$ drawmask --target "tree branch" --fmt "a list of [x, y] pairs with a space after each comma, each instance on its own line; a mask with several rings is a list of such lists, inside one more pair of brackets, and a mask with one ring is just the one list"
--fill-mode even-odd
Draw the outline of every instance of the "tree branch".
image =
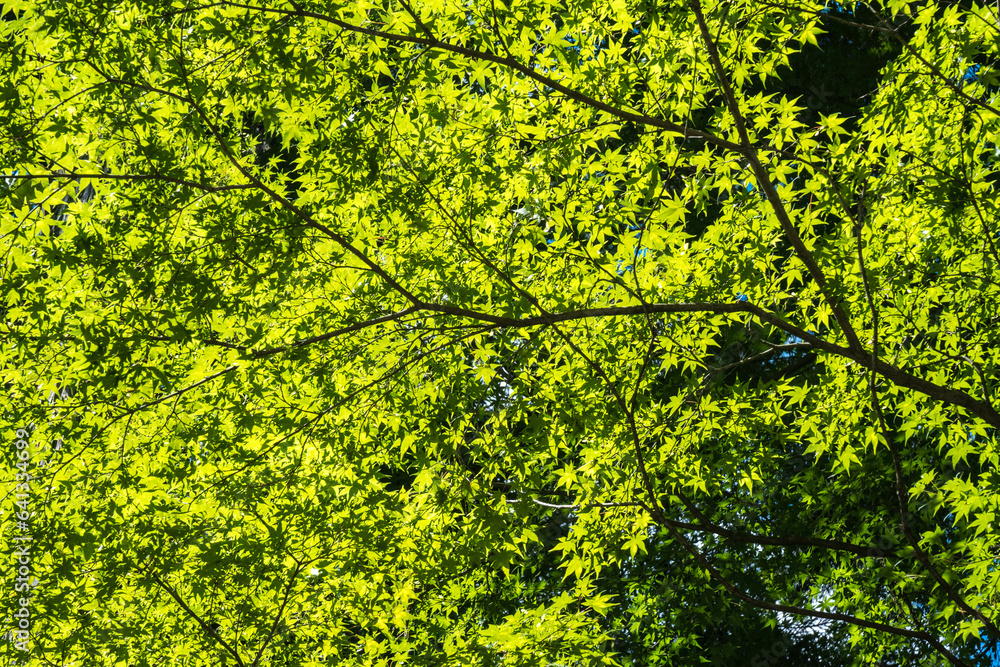
[[662, 129], [688, 139], [703, 140], [714, 145], [743, 153], [743, 147], [709, 133], [690, 130], [683, 126], [661, 119], [621, 109], [567, 87], [555, 80], [545, 76], [512, 58], [449, 43], [436, 38], [395, 34], [351, 24], [329, 15], [305, 10], [291, 10], [263, 7], [228, 1], [218, 4], [260, 12], [311, 18], [330, 23], [344, 30], [396, 42], [409, 43], [459, 54], [475, 60], [483, 60], [506, 66], [574, 100], [623, 120]]
[[766, 196], [785, 234], [793, 248], [797, 257], [804, 263], [811, 277], [819, 287], [846, 339], [851, 350], [861, 350], [862, 346], [845, 311], [836, 297], [832, 294], [823, 271], [803, 242], [783, 205], [766, 169], [760, 161], [747, 133], [745, 121], [726, 73], [716, 44], [711, 35], [702, 10], [700, 0], [691, 0], [690, 4], [695, 16], [728, 108], [733, 116], [742, 145], [741, 152], [748, 160], [759, 186]]
[[[903, 49], [918, 60], [929, 69], [932, 75], [943, 83], [947, 88], [974, 105], [981, 107], [995, 114], [1000, 115], [1000, 110], [990, 104], [974, 98], [963, 91], [960, 86], [943, 74], [940, 69], [926, 59], [910, 45], [894, 27], [887, 27], [887, 21], [879, 15], [875, 11], [868, 3], [859, 3], [858, 6], [865, 6], [882, 25], [873, 25], [850, 20], [823, 12], [800, 7], [793, 7], [797, 11], [813, 14], [825, 20], [860, 29], [889, 35], [901, 45]], [[786, 11], [792, 7], [786, 3], [780, 3], [767, 0], [759, 0], [759, 4]]]
[[668, 524], [664, 524], [668, 531], [711, 577], [717, 581], [732, 595], [743, 602], [762, 609], [778, 612], [842, 622], [879, 631], [898, 636], [908, 637], [925, 641], [953, 664], [962, 667], [971, 667], [949, 651], [933, 636], [925, 632], [910, 630], [845, 614], [825, 612], [805, 608], [767, 602], [752, 597], [739, 590], [731, 583], [708, 561], [706, 557], [672, 526]]
[[265, 649], [270, 642], [276, 631], [289, 601], [293, 585], [296, 579], [299, 574], [309, 562], [307, 561], [297, 566], [297, 567], [289, 578], [288, 584], [286, 585], [284, 598], [280, 607], [276, 613], [275, 618], [269, 633], [262, 643], [250, 667], [257, 667]]
[[344, 237], [318, 221], [287, 199], [266, 185], [246, 168], [232, 153], [226, 144], [221, 132], [193, 97], [187, 76], [182, 54], [178, 59], [183, 81], [188, 93], [187, 97], [182, 98], [191, 106], [208, 127], [215, 138], [220, 149], [229, 162], [246, 178], [260, 190], [264, 192], [274, 201], [279, 203], [298, 217], [309, 226], [321, 232], [336, 242], [364, 263], [393, 289], [413, 303], [417, 303], [418, 299], [394, 279], [386, 273], [383, 268], [358, 249]]
[[175, 590], [162, 581], [157, 575], [150, 570], [150, 575], [154, 582], [170, 595], [187, 614], [198, 623], [201, 628], [218, 643], [227, 652], [234, 657], [236, 662], [239, 667], [244, 667], [245, 664], [238, 653], [212, 628], [196, 613], [188, 606]]
[[2, 175], [2, 179], [30, 180], [87, 179], [140, 181], [162, 181], [190, 187], [210, 193], [236, 190], [257, 189], [256, 185], [250, 183], [221, 186], [211, 186], [191, 181], [153, 174], [125, 174], [91, 173], [68, 172], [64, 174], [53, 173], [13, 175]]
[[249, 356], [253, 359], [258, 359], [314, 344], [371, 327], [383, 323], [396, 321], [419, 310], [418, 306], [411, 306], [400, 311], [348, 326], [329, 332], [293, 342], [287, 345], [270, 348], [254, 352]]
[[1000, 630], [978, 610], [970, 606], [965, 600], [943, 577], [931, 561], [910, 529], [907, 494], [899, 452], [889, 431], [880, 404], [876, 383], [878, 354], [879, 312], [875, 305], [864, 261], [861, 225], [855, 227], [857, 242], [858, 260], [866, 297], [873, 320], [872, 366], [869, 375], [869, 385], [873, 412], [876, 416], [880, 430], [890, 452], [893, 464], [895, 489], [901, 517], [901, 529], [914, 551], [917, 559], [953, 602], [966, 612], [981, 622], [986, 629], [995, 637], [1000, 638]]

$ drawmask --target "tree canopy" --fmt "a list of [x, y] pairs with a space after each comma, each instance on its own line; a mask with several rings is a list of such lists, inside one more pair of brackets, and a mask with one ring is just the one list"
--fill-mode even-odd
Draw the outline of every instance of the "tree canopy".
[[[4, 613], [29, 609], [30, 639], [3, 649], [39, 665], [689, 665], [693, 664], [988, 665], [1000, 642], [999, 415], [994, 397], [1000, 378], [1000, 239], [998, 55], [1000, 8], [976, 2], [811, 2], [800, 0], [466, 0], [87, 1], [5, 0], [0, 31], [0, 204], [3, 467]], [[31, 577], [16, 578], [29, 544]]]

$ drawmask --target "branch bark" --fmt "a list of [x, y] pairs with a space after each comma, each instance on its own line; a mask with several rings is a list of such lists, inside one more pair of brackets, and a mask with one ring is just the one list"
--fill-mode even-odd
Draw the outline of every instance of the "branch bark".
[[154, 573], [150, 570], [150, 576], [157, 585], [170, 595], [184, 611], [188, 616], [195, 620], [205, 633], [211, 637], [230, 655], [235, 659], [236, 663], [239, 667], [245, 667], [245, 664], [238, 653], [210, 626], [195, 612], [186, 603], [175, 590], [164, 582]]
[[803, 242], [789, 216], [765, 168], [761, 162], [746, 130], [746, 122], [724, 68], [716, 43], [712, 37], [702, 10], [700, 0], [691, 0], [690, 4], [695, 16], [728, 108], [733, 116], [741, 142], [740, 153], [746, 157], [762, 191], [765, 195], [796, 255], [805, 265], [811, 277], [819, 287], [846, 339], [851, 350], [863, 349], [850, 321], [839, 300], [830, 289], [823, 271]]
[[901, 517], [901, 529], [914, 551], [918, 561], [950, 598], [954, 602], [964, 611], [980, 621], [987, 630], [996, 638], [1000, 638], [1000, 630], [977, 609], [973, 608], [943, 577], [921, 546], [919, 541], [910, 529], [907, 493], [900, 456], [892, 435], [889, 431], [880, 403], [876, 380], [877, 374], [879, 323], [879, 311], [875, 305], [864, 261], [861, 227], [857, 225], [856, 230], [858, 262], [866, 297], [873, 321], [872, 365], [869, 374], [869, 386], [873, 412], [892, 459], [894, 472], [894, 486]]
[[290, 10], [264, 7], [235, 2], [221, 2], [217, 4], [254, 11], [319, 20], [336, 26], [344, 30], [401, 43], [408, 43], [458, 54], [472, 59], [496, 63], [514, 70], [564, 95], [568, 98], [609, 114], [619, 119], [665, 130], [689, 140], [703, 140], [711, 144], [739, 152], [743, 150], [740, 146], [710, 133], [692, 130], [666, 120], [618, 108], [563, 85], [557, 81], [538, 72], [513, 58], [449, 43], [438, 38], [396, 34], [351, 24], [329, 15], [300, 9]]

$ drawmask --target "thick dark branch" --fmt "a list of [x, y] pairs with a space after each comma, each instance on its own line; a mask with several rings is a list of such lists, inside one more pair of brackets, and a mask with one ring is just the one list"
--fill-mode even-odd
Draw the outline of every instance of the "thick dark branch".
[[954, 602], [963, 610], [981, 622], [986, 629], [996, 637], [1000, 638], [1000, 630], [978, 610], [971, 607], [965, 600], [942, 576], [920, 544], [910, 527], [907, 494], [900, 455], [882, 412], [876, 383], [879, 348], [879, 311], [875, 305], [864, 260], [862, 237], [862, 228], [856, 225], [857, 255], [866, 297], [873, 321], [872, 369], [869, 374], [869, 386], [873, 411], [892, 458], [894, 473], [894, 484], [900, 512], [902, 531], [913, 549], [917, 559], [949, 597]]
[[421, 309], [475, 319], [507, 327], [537, 326], [593, 317], [695, 312], [718, 313], [746, 313], [804, 341], [816, 348], [854, 361], [869, 369], [873, 369], [899, 386], [914, 390], [941, 401], [961, 407], [994, 426], [1000, 426], [1000, 414], [987, 403], [977, 399], [964, 392], [932, 383], [872, 356], [864, 349], [853, 350], [830, 342], [794, 326], [775, 314], [747, 302], [723, 303], [702, 303], [655, 304], [587, 309], [522, 318], [510, 318], [472, 311], [458, 307], [423, 303], [418, 304]]
[[428, 26], [424, 23], [406, 0], [399, 0], [401, 5], [403, 6], [405, 10], [414, 20], [416, 24], [428, 38], [436, 41], [436, 37]]
[[[659, 521], [680, 529], [717, 535], [731, 541], [769, 546], [800, 547], [814, 547], [850, 553], [863, 558], [876, 557], [886, 558], [898, 556], [895, 551], [834, 540], [830, 540], [801, 536], [774, 537], [729, 530], [714, 524], [693, 523], [664, 518]], [[542, 507], [556, 509], [578, 510], [592, 508], [612, 508], [637, 507], [648, 509], [643, 502], [600, 502], [577, 504], [554, 504], [531, 498], [526, 499], [507, 499], [506, 504], [517, 504], [525, 500]]]
[[794, 547], [814, 547], [850, 553], [860, 557], [867, 558], [881, 557], [886, 558], [899, 556], [895, 551], [869, 546], [865, 546], [847, 542], [802, 536], [777, 537], [740, 532], [726, 529], [712, 523], [691, 523], [663, 518], [661, 522], [686, 530], [712, 533], [731, 541], [762, 545]]
[[260, 12], [315, 19], [330, 23], [344, 30], [401, 43], [408, 43], [458, 54], [474, 60], [493, 62], [510, 68], [576, 101], [609, 114], [622, 120], [653, 127], [671, 132], [687, 139], [702, 140], [717, 146], [743, 153], [743, 147], [709, 133], [691, 130], [681, 125], [662, 119], [618, 108], [570, 88], [544, 75], [512, 58], [449, 43], [437, 38], [395, 34], [351, 24], [329, 15], [299, 9], [291, 10], [263, 7], [234, 2], [223, 2], [224, 5]]
[[990, 404], [974, 398], [967, 393], [935, 384], [911, 374], [904, 370], [878, 359], [873, 360], [862, 353], [850, 357], [866, 368], [874, 370], [897, 385], [920, 392], [936, 400], [964, 408], [977, 417], [996, 427], [1000, 427], [1000, 415]]
[[[934, 399], [961, 407], [990, 424], [1000, 427], [1000, 416], [989, 403], [979, 400], [964, 392], [935, 384], [883, 361], [864, 350], [852, 350], [830, 342], [789, 323], [779, 316], [748, 302], [720, 303], [707, 302], [699, 303], [653, 304], [584, 309], [559, 313], [549, 313], [521, 318], [503, 316], [480, 312], [456, 306], [429, 303], [418, 301], [414, 306], [403, 311], [367, 322], [350, 326], [351, 331], [378, 323], [395, 319], [406, 313], [425, 311], [441, 313], [469, 319], [507, 328], [520, 328], [550, 325], [589, 318], [680, 313], [748, 314], [784, 332], [800, 339], [813, 348], [852, 360], [869, 370], [874, 370], [899, 386], [917, 391]], [[339, 335], [346, 330], [339, 330], [274, 350], [282, 351]], [[623, 410], [628, 411], [628, 405], [623, 403]]]
[[210, 626], [196, 613], [192, 610], [176, 592], [175, 590], [163, 582], [157, 575], [150, 572], [150, 575], [154, 582], [169, 594], [185, 612], [189, 616], [195, 620], [205, 632], [210, 636], [231, 655], [232, 655], [239, 667], [244, 667], [245, 664], [238, 653]]
[[797, 257], [804, 263], [811, 277], [815, 281], [829, 306], [851, 349], [860, 350], [862, 346], [845, 311], [836, 297], [831, 293], [824, 274], [812, 254], [806, 247], [791, 220], [771, 180], [767, 170], [761, 162], [747, 132], [745, 120], [722, 63], [717, 47], [706, 22], [699, 0], [691, 0], [690, 5], [695, 15], [726, 103], [734, 119], [742, 144], [741, 152], [748, 160], [759, 186], [766, 196], [785, 234], [793, 248]]
[[883, 623], [844, 614], [825, 612], [805, 608], [767, 602], [752, 597], [739, 590], [718, 571], [697, 548], [693, 545], [674, 527], [666, 522], [665, 526], [673, 538], [681, 544], [710, 576], [717, 581], [732, 595], [743, 602], [762, 609], [796, 615], [838, 621], [895, 635], [923, 640], [932, 646], [953, 664], [965, 667], [970, 667], [952, 653], [930, 634], [897, 627]]
[[[1000, 415], [988, 402], [979, 400], [964, 392], [933, 383], [875, 357], [863, 349], [856, 351], [830, 342], [791, 324], [778, 315], [748, 302], [718, 303], [708, 302], [694, 303], [652, 304], [583, 309], [558, 313], [548, 313], [520, 318], [495, 315], [455, 306], [418, 301], [401, 311], [291, 343], [250, 354], [251, 358], [260, 358], [307, 346], [379, 324], [397, 320], [406, 315], [423, 311], [451, 315], [506, 328], [525, 328], [593, 318], [642, 315], [694, 313], [731, 314], [747, 314], [803, 341], [802, 345], [853, 360], [864, 368], [875, 371], [899, 386], [917, 391], [934, 399], [963, 408], [991, 425], [1000, 427]], [[188, 391], [216, 377], [234, 370], [237, 366], [233, 365], [192, 385], [145, 404], [127, 414], [133, 413]], [[244, 346], [216, 341], [203, 341], [208, 344], [244, 350]], [[627, 404], [623, 404], [623, 410], [628, 410]]]

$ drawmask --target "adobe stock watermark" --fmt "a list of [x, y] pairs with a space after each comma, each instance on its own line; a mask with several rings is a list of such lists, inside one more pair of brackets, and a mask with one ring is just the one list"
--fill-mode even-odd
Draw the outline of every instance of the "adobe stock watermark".
[[786, 656], [791, 645], [787, 639], [779, 639], [771, 645], [770, 649], [764, 649], [753, 657], [750, 662], [751, 667], [767, 667], [778, 663]]
[[893, 523], [890, 530], [879, 536], [872, 539], [861, 556], [869, 558], [885, 558], [892, 555], [893, 551], [907, 542], [903, 529], [904, 525], [911, 526], [918, 517], [912, 512], [906, 511], [899, 520]]
[[[15, 572], [15, 608], [13, 612], [13, 627], [10, 632], [15, 649], [26, 653], [29, 649], [31, 618], [30, 602], [31, 598], [31, 545], [32, 541], [31, 526], [31, 477], [30, 468], [31, 460], [29, 432], [24, 428], [16, 430], [15, 451], [16, 458], [15, 487], [15, 532], [12, 541], [14, 547], [13, 556]], [[22, 659], [19, 664], [26, 664]]]
[[806, 107], [810, 109], [817, 110], [825, 109], [833, 93], [821, 84], [817, 87], [816, 85], [810, 85], [806, 96], [805, 103]]
[[[31, 605], [32, 591], [38, 584], [37, 578], [33, 577], [33, 539], [31, 521], [34, 514], [32, 507], [32, 468], [45, 468], [50, 462], [46, 460], [32, 460], [29, 430], [22, 427], [15, 432], [15, 494], [14, 529], [12, 558], [14, 570], [14, 597], [13, 626], [8, 634], [16, 650], [27, 654], [30, 648], [32, 616]], [[12, 665], [24, 665], [28, 662], [23, 659]], [[54, 449], [60, 449], [62, 442], [57, 440]]]

